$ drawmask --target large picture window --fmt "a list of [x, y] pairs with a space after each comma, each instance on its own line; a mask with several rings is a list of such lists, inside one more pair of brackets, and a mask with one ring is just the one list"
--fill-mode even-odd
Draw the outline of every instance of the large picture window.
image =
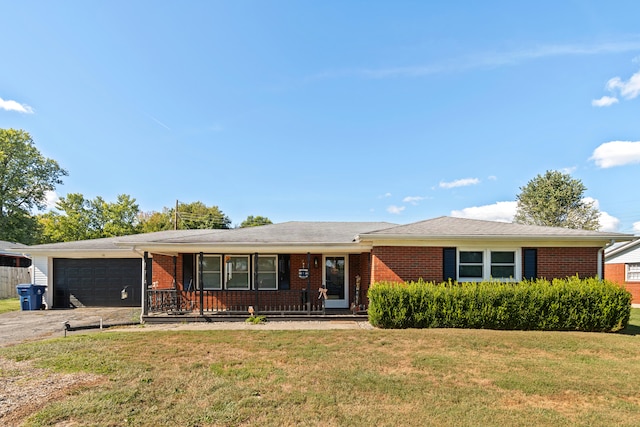
[[[198, 275], [198, 282], [204, 282], [197, 288], [207, 290], [247, 290], [251, 289], [278, 290], [278, 255], [257, 255], [257, 266], [253, 264], [256, 260], [252, 255], [203, 255], [202, 264], [197, 263]], [[257, 268], [257, 283], [254, 283], [254, 270], [252, 266]]]
[[487, 249], [477, 250], [458, 250], [458, 281], [505, 280], [519, 280], [520, 270], [519, 250], [499, 250]]

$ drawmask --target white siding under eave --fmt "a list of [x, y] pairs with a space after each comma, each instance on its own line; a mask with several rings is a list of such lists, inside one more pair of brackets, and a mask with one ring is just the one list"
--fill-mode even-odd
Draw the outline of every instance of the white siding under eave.
[[636, 246], [635, 248], [627, 252], [622, 253], [605, 261], [606, 264], [621, 264], [636, 263], [640, 263], [640, 246]]
[[53, 284], [49, 282], [49, 258], [46, 256], [35, 256], [32, 258], [33, 280], [34, 284], [47, 286], [47, 288], [44, 297], [46, 304], [48, 308], [52, 307], [53, 303]]

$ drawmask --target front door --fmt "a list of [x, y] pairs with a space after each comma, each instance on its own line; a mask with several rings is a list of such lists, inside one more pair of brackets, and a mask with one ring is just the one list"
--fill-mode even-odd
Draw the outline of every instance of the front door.
[[348, 308], [348, 269], [346, 257], [342, 256], [324, 256], [324, 264], [323, 281], [326, 285], [327, 291], [326, 308]]

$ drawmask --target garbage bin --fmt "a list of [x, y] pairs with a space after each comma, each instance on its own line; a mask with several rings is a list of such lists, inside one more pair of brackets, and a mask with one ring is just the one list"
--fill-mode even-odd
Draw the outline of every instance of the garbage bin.
[[21, 310], [25, 311], [32, 310], [41, 310], [43, 303], [43, 295], [47, 286], [32, 284], [20, 284], [16, 286], [16, 287], [20, 300]]

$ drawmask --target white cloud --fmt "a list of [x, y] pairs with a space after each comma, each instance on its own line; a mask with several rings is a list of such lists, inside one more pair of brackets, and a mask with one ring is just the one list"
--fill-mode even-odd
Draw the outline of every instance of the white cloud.
[[12, 100], [4, 100], [0, 97], [0, 109], [3, 109], [7, 111], [16, 111], [21, 113], [30, 114], [34, 112], [32, 108], [25, 104], [21, 104], [16, 101]]
[[389, 192], [388, 192], [383, 195], [378, 196], [378, 198], [387, 198], [392, 196], [393, 195]]
[[600, 212], [599, 219], [600, 226], [599, 231], [610, 232], [614, 232], [618, 231], [620, 224], [620, 220], [610, 215], [606, 212]]
[[439, 185], [440, 188], [450, 189], [451, 188], [467, 186], [479, 184], [480, 180], [476, 178], [467, 178], [463, 179], [460, 179], [449, 182], [440, 182]]
[[592, 100], [591, 105], [597, 107], [606, 107], [610, 106], [619, 102], [617, 98], [608, 96], [604, 96], [601, 98], [596, 100]]
[[633, 229], [634, 233], [640, 233], [640, 221], [633, 223]]
[[632, 75], [628, 81], [624, 81], [619, 77], [615, 77], [611, 79], [607, 82], [606, 88], [613, 92], [618, 91], [623, 98], [629, 99], [633, 99], [640, 95], [640, 71]]
[[504, 201], [494, 203], [496, 204], [465, 208], [461, 210], [455, 210], [451, 211], [451, 215], [454, 217], [474, 219], [487, 220], [503, 222], [512, 222], [516, 212], [517, 205], [517, 201]]
[[48, 210], [52, 209], [56, 207], [56, 205], [60, 199], [58, 195], [55, 191], [47, 191], [46, 193], [45, 191], [46, 201], [46, 209]]
[[417, 205], [419, 201], [425, 200], [427, 198], [420, 196], [408, 196], [403, 199], [404, 204], [405, 203], [410, 203], [414, 205]]
[[387, 212], [394, 214], [399, 214], [406, 209], [405, 208], [404, 206], [398, 206], [392, 205], [387, 208]]
[[640, 141], [610, 141], [602, 144], [595, 149], [589, 160], [593, 160], [599, 168], [607, 168], [636, 163], [640, 163]]

